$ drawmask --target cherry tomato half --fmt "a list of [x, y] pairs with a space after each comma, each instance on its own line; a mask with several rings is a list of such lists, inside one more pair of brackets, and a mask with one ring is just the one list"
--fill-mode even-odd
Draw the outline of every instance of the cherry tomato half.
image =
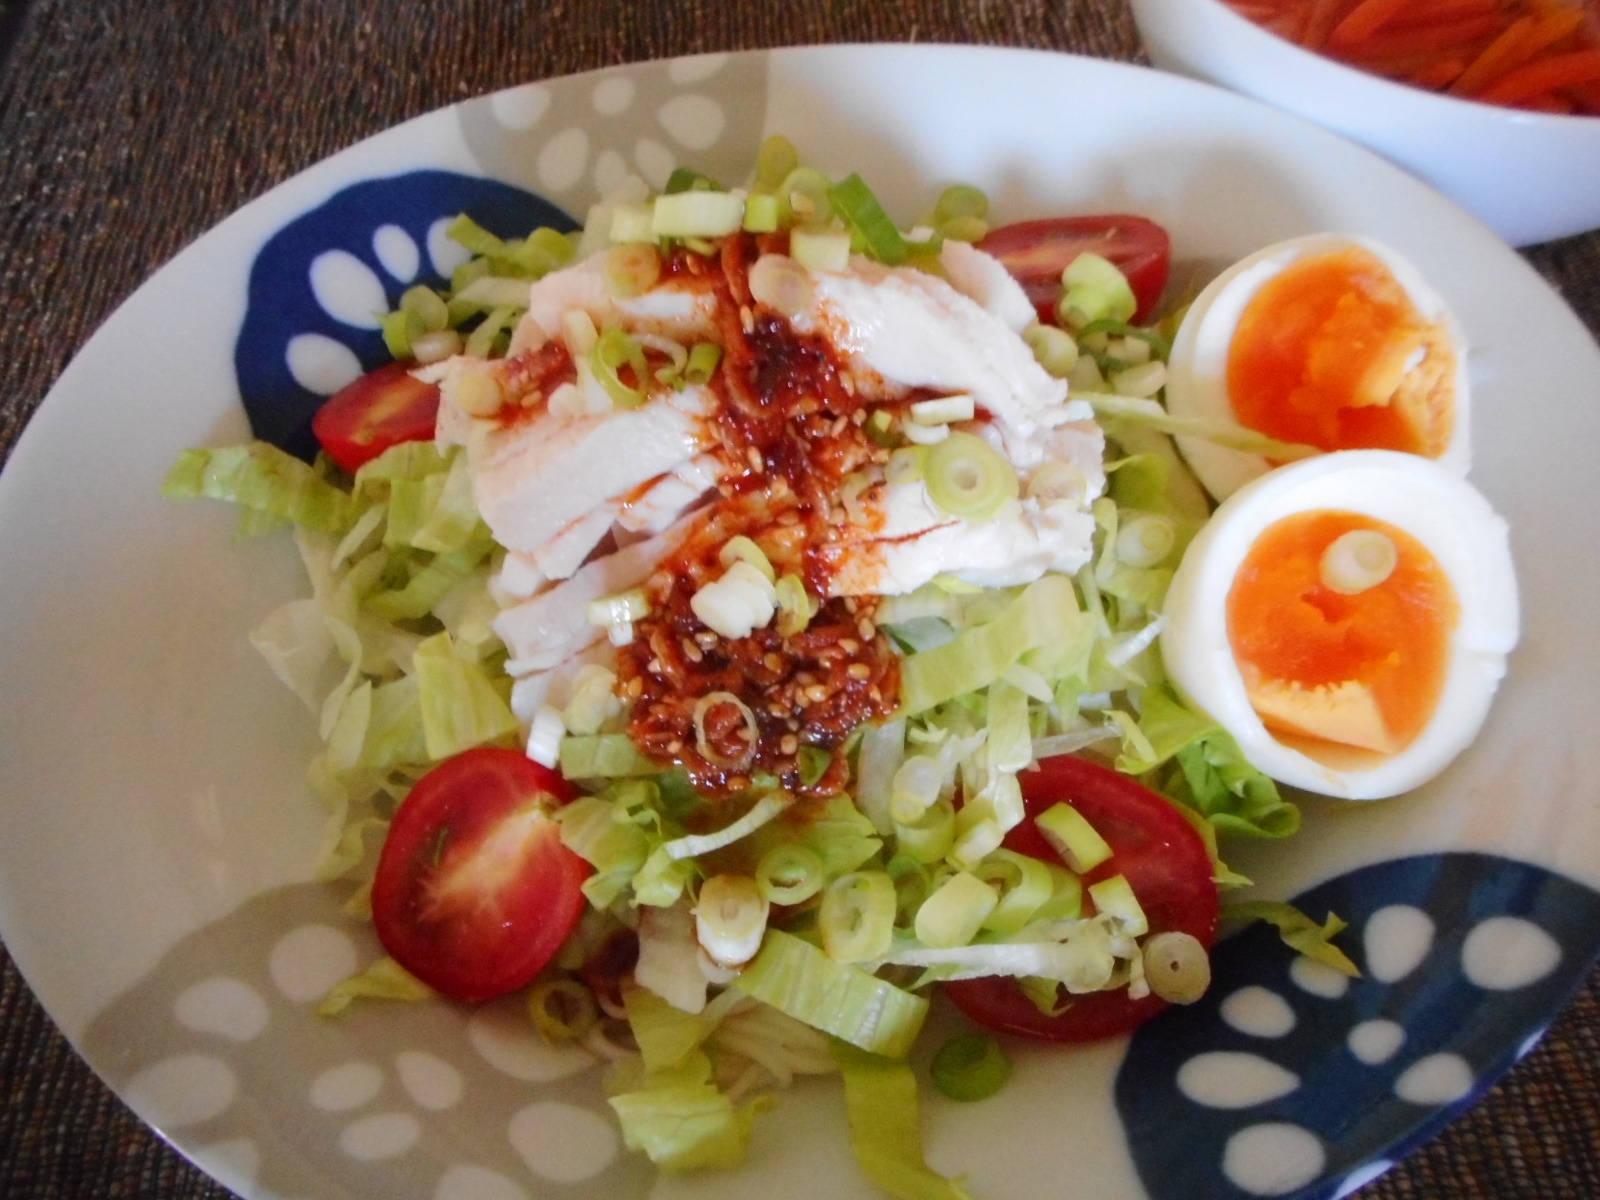
[[337, 465], [352, 475], [359, 467], [399, 443], [433, 438], [440, 399], [439, 386], [419, 381], [410, 375], [415, 363], [393, 362], [362, 375], [329, 398], [312, 418], [312, 430], [321, 446]]
[[[1114, 850], [1110, 860], [1084, 875], [1085, 885], [1119, 874], [1125, 876], [1146, 914], [1152, 932], [1186, 932], [1209, 948], [1215, 940], [1219, 906], [1211, 859], [1198, 833], [1168, 800], [1118, 772], [1070, 755], [1044, 759], [1038, 769], [1018, 774], [1028, 816], [1004, 838], [1008, 849], [1059, 863], [1057, 854], [1034, 825], [1034, 818], [1058, 802], [1068, 802], [1084, 816]], [[1153, 996], [1131, 1000], [1125, 989], [1065, 997], [1067, 1005], [1056, 1017], [1041, 1012], [1010, 977], [987, 977], [945, 984], [948, 995], [970, 1018], [990, 1029], [1044, 1040], [1085, 1042], [1127, 1033], [1165, 1008], [1167, 1003]]]
[[417, 978], [449, 997], [474, 1003], [509, 992], [530, 982], [557, 951], [580, 916], [585, 902], [580, 888], [591, 867], [562, 844], [552, 811], [574, 795], [564, 778], [514, 750], [485, 747], [469, 750], [444, 762], [420, 779], [397, 810], [382, 851], [372, 890], [373, 914], [378, 936], [388, 953]]
[[1138, 303], [1135, 322], [1148, 322], [1156, 309], [1168, 279], [1171, 262], [1171, 238], [1162, 226], [1141, 216], [1110, 214], [1033, 220], [997, 227], [980, 240], [978, 247], [1000, 260], [1025, 290], [1044, 323], [1056, 323], [1055, 307], [1062, 293], [1061, 274], [1080, 253], [1091, 252], [1106, 258], [1124, 273]]

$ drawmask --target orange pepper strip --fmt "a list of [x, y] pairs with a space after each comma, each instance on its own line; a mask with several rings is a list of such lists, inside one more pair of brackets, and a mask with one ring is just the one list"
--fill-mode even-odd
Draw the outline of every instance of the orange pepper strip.
[[1332, 31], [1353, 9], [1355, 0], [1313, 0], [1302, 44], [1313, 50], [1320, 50], [1325, 47]]
[[1530, 36], [1538, 27], [1539, 23], [1534, 17], [1520, 17], [1508, 26], [1486, 46], [1449, 89], [1453, 94], [1464, 95], [1473, 93], [1531, 57], [1533, 50], [1524, 48], [1531, 44]]
[[1518, 105], [1562, 88], [1600, 81], [1600, 48], [1553, 55], [1526, 64], [1506, 74], [1482, 92], [1480, 98], [1489, 103]]
[[1412, 0], [1363, 0], [1345, 16], [1328, 36], [1328, 46], [1345, 49], [1354, 49], [1369, 41], [1386, 24], [1414, 1]]
[[1393, 29], [1410, 28], [1495, 14], [1501, 9], [1501, 0], [1419, 0], [1412, 7], [1399, 14], [1388, 24]]
[[1498, 35], [1502, 23], [1498, 17], [1485, 17], [1432, 28], [1398, 29], [1377, 34], [1357, 50], [1350, 51], [1344, 56], [1352, 60], [1373, 60], [1389, 54], [1453, 50], [1483, 38]]
[[1462, 74], [1468, 68], [1468, 61], [1462, 57], [1449, 57], [1432, 61], [1407, 75], [1404, 81], [1414, 86], [1432, 91], [1447, 90]]
[[[1528, 23], [1518, 42], [1507, 54], [1503, 61], [1492, 64], [1492, 68], [1462, 87], [1461, 92], [1468, 94], [1480, 93], [1497, 78], [1529, 61], [1576, 31], [1583, 24], [1584, 14], [1577, 10], [1569, 10], [1539, 19], [1524, 18]], [[1512, 28], [1522, 25], [1520, 20]]]

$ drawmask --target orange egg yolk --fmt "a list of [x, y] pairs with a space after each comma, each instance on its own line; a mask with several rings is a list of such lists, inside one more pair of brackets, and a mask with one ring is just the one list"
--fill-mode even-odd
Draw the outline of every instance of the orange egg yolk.
[[[1227, 599], [1228, 636], [1253, 707], [1272, 731], [1390, 755], [1405, 746], [1429, 723], [1442, 693], [1449, 665], [1449, 643], [1459, 615], [1453, 586], [1430, 552], [1406, 532], [1366, 516], [1340, 511], [1312, 511], [1277, 520], [1257, 538], [1238, 572]], [[1349, 595], [1325, 582], [1323, 557], [1331, 543], [1354, 530], [1376, 531], [1392, 540], [1396, 552], [1392, 571], [1381, 582]]]
[[1456, 360], [1446, 327], [1423, 317], [1385, 264], [1369, 251], [1355, 246], [1297, 260], [1261, 286], [1240, 317], [1229, 352], [1227, 382], [1235, 417], [1245, 426], [1282, 441], [1306, 444], [1323, 449], [1391, 449], [1437, 458], [1448, 448], [1453, 428]]

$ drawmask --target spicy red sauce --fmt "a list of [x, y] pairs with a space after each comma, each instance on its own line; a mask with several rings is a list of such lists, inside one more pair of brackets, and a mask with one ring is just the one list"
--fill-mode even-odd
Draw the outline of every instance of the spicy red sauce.
[[[857, 726], [892, 714], [898, 703], [899, 658], [872, 622], [872, 599], [826, 599], [805, 630], [785, 637], [774, 622], [744, 638], [723, 638], [705, 626], [689, 607], [693, 594], [724, 571], [717, 554], [730, 538], [743, 534], [758, 543], [778, 574], [797, 574], [813, 598], [828, 594], [830, 551], [849, 519], [840, 499], [846, 480], [886, 461], [888, 454], [865, 435], [866, 404], [847, 385], [841, 364], [826, 339], [797, 334], [786, 319], [753, 301], [746, 274], [762, 250], [785, 251], [784, 238], [729, 237], [716, 259], [680, 251], [669, 260], [671, 273], [714, 273], [724, 357], [711, 385], [717, 402], [710, 420], [726, 472], [719, 496], [696, 532], [658, 570], [649, 585], [653, 611], [635, 625], [635, 640], [619, 652], [619, 689], [631, 705], [628, 732], [645, 755], [684, 766], [697, 790], [709, 796], [729, 796], [748, 789], [755, 773], [771, 774], [800, 796], [837, 795], [848, 782], [848, 766], [840, 749]], [[713, 703], [702, 714], [703, 741], [693, 719], [700, 699], [717, 692], [737, 696], [754, 721], [732, 702]]]

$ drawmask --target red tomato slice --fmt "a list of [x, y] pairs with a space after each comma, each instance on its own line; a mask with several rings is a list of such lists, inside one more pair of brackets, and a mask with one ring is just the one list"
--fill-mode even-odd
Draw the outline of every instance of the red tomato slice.
[[1000, 260], [1024, 288], [1043, 322], [1056, 324], [1055, 307], [1062, 293], [1061, 273], [1080, 253], [1093, 252], [1114, 263], [1125, 275], [1139, 305], [1134, 320], [1142, 323], [1152, 318], [1168, 279], [1171, 262], [1171, 238], [1162, 226], [1143, 217], [1119, 214], [1039, 219], [994, 228], [977, 245]]
[[433, 438], [440, 397], [438, 386], [416, 380], [409, 373], [417, 364], [408, 362], [393, 362], [365, 374], [331, 396], [313, 416], [312, 429], [320, 445], [339, 467], [352, 474], [362, 465], [398, 443]]
[[380, 942], [396, 961], [435, 990], [458, 1000], [478, 1002], [512, 991], [530, 982], [554, 955], [581, 914], [585, 902], [580, 889], [591, 867], [562, 844], [551, 812], [575, 794], [565, 779], [514, 750], [484, 747], [470, 750], [445, 761], [417, 782], [396, 813], [382, 851], [372, 890], [373, 916]]
[[[1112, 847], [1112, 859], [1084, 875], [1085, 885], [1119, 874], [1125, 876], [1146, 914], [1152, 932], [1185, 931], [1209, 948], [1214, 941], [1220, 908], [1211, 859], [1199, 834], [1168, 800], [1118, 772], [1070, 755], [1043, 760], [1038, 769], [1019, 774], [1028, 817], [1004, 838], [1007, 848], [1038, 858], [1061, 861], [1034, 823], [1034, 818], [1058, 802], [1067, 802], [1080, 812]], [[990, 1029], [1044, 1040], [1086, 1042], [1127, 1033], [1165, 1008], [1167, 1003], [1153, 996], [1133, 1001], [1124, 990], [1066, 997], [1067, 1007], [1055, 1017], [1044, 1014], [1009, 977], [989, 977], [945, 984], [948, 995], [969, 1017]]]

